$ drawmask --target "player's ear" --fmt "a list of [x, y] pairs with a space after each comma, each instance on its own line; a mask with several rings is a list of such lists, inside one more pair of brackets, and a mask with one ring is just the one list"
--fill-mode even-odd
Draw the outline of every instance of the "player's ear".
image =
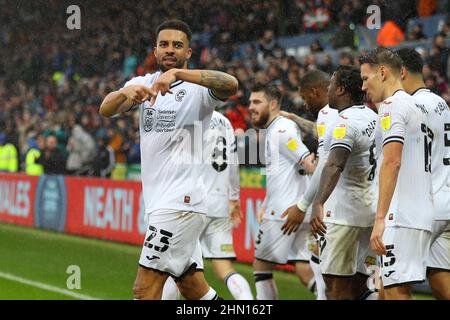
[[386, 80], [387, 69], [386, 68], [384, 65], [381, 65], [379, 68], [379, 73], [381, 77], [381, 80], [384, 81]]
[[401, 80], [405, 80], [406, 77], [408, 73], [407, 69], [405, 67], [401, 67], [401, 73], [400, 71], [401, 76]]
[[157, 57], [157, 48], [155, 45], [153, 52], [154, 56]]
[[187, 50], [187, 59], [190, 59], [192, 55], [192, 48], [189, 47]]

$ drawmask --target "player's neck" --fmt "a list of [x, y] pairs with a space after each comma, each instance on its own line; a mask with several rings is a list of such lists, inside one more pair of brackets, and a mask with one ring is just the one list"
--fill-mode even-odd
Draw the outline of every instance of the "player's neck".
[[403, 86], [408, 93], [412, 95], [413, 94], [418, 90], [422, 88], [426, 88], [426, 86], [421, 75], [419, 76], [410, 76], [408, 80], [407, 81], [403, 81]]
[[399, 78], [389, 82], [385, 85], [385, 89], [383, 97], [383, 101], [384, 100], [392, 96], [396, 91], [400, 90], [404, 90], [404, 89]]
[[273, 113], [270, 115], [268, 120], [265, 126], [265, 128], [268, 128], [273, 121], [274, 120], [279, 116], [279, 112], [274, 112], [276, 113]]

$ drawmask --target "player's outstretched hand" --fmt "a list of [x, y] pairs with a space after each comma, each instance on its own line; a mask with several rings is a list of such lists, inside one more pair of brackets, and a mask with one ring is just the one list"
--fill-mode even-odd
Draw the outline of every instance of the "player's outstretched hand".
[[257, 214], [257, 220], [259, 224], [262, 224], [263, 219], [266, 209], [265, 204], [263, 204]]
[[375, 221], [370, 240], [372, 249], [376, 252], [376, 254], [380, 256], [388, 254], [387, 253], [386, 248], [383, 242], [382, 238], [385, 228], [385, 223], [384, 219], [382, 219], [376, 218]]
[[175, 73], [178, 70], [174, 69], [172, 69], [165, 72], [155, 81], [150, 89], [157, 93], [153, 96], [150, 101], [150, 105], [153, 106], [156, 100], [157, 95], [159, 92], [163, 96], [167, 93], [173, 94], [170, 90], [170, 85], [177, 80]]
[[229, 200], [230, 218], [231, 222], [232, 222], [234, 227], [238, 227], [241, 222], [243, 217], [241, 209], [239, 200]]
[[281, 218], [283, 218], [287, 216], [287, 218], [281, 229], [283, 233], [289, 235], [293, 232], [295, 233], [299, 228], [304, 219], [305, 215], [305, 213], [298, 208], [296, 204], [287, 209], [281, 216]]
[[120, 90], [127, 98], [129, 100], [133, 102], [133, 104], [140, 104], [146, 101], [151, 99], [154, 95], [156, 95], [155, 91], [148, 87], [141, 85], [130, 85]]
[[318, 236], [324, 236], [326, 232], [327, 227], [323, 221], [323, 205], [319, 204], [313, 204], [311, 222], [310, 221], [313, 236], [314, 236], [317, 240]]

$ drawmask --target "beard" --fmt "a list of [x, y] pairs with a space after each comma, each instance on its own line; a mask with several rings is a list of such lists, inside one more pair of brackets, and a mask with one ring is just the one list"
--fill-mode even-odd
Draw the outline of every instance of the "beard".
[[157, 59], [157, 65], [159, 69], [163, 72], [165, 72], [169, 70], [174, 68], [179, 69], [183, 68], [185, 64], [186, 60], [180, 60], [179, 58], [173, 57], [177, 60], [174, 63], [169, 66], [165, 64], [164, 59], [166, 57], [161, 57], [163, 58]]
[[251, 116], [251, 122], [253, 126], [260, 129], [265, 127], [266, 126], [269, 119], [269, 112], [267, 111], [263, 112], [261, 112], [257, 113], [257, 117], [255, 118], [252, 117], [254, 116]]

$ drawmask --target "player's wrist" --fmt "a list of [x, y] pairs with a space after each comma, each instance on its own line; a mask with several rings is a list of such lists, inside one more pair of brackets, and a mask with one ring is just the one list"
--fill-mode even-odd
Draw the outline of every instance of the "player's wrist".
[[310, 204], [305, 200], [303, 196], [302, 196], [300, 200], [297, 203], [297, 208], [303, 212], [307, 212], [306, 211]]

